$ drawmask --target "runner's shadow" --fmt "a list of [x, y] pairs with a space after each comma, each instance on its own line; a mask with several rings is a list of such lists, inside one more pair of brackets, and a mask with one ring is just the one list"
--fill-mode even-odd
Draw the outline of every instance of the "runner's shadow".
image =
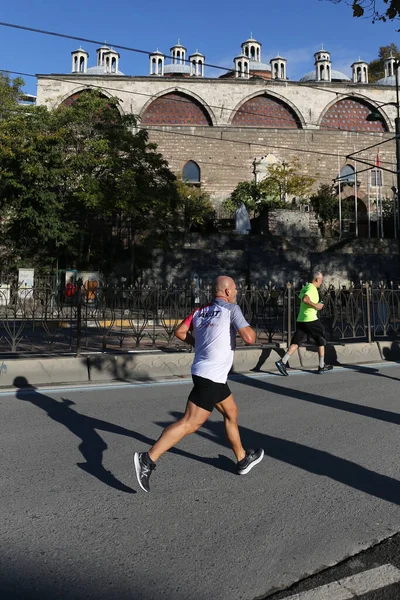
[[107, 485], [117, 490], [129, 493], [136, 493], [133, 489], [120, 482], [110, 471], [105, 469], [102, 463], [103, 453], [108, 447], [96, 430], [98, 429], [114, 433], [132, 436], [132, 432], [121, 427], [82, 415], [73, 409], [74, 402], [63, 397], [60, 402], [40, 392], [33, 386], [29, 384], [25, 377], [18, 376], [14, 381], [14, 386], [18, 388], [16, 396], [19, 400], [27, 401], [46, 412], [51, 419], [61, 424], [82, 440], [79, 446], [79, 450], [86, 462], [76, 464], [77, 466]]
[[[103, 452], [107, 449], [107, 445], [96, 430], [103, 431], [125, 436], [139, 441], [149, 446], [153, 445], [155, 440], [142, 434], [108, 422], [81, 414], [72, 408], [73, 402], [65, 398], [60, 402], [42, 393], [27, 381], [25, 377], [15, 377], [14, 386], [18, 388], [16, 396], [19, 400], [27, 401], [45, 411], [51, 419], [61, 424], [82, 440], [78, 447], [86, 462], [76, 464], [77, 466], [107, 485], [120, 491], [131, 493], [136, 493], [133, 489], [120, 482], [112, 473], [104, 468], [102, 462]], [[177, 448], [172, 448], [170, 452], [186, 458], [228, 470], [234, 470], [235, 465], [225, 457], [203, 458]], [[178, 413], [180, 419], [182, 414]], [[164, 426], [171, 424], [167, 422]]]
[[[241, 426], [240, 431], [242, 442], [245, 448], [263, 448], [266, 456], [319, 476], [324, 476], [350, 487], [400, 506], [400, 482], [393, 478], [365, 468], [358, 464], [325, 451], [263, 433]], [[208, 420], [197, 433], [210, 441], [223, 445], [228, 445], [224, 442], [222, 424], [214, 421]], [[226, 457], [223, 462], [215, 460], [213, 465], [224, 470], [233, 471], [234, 462], [230, 460], [232, 467], [226, 470]], [[172, 412], [171, 415], [180, 418], [182, 414]]]
[[[296, 399], [296, 400], [303, 401], [367, 417], [398, 425], [400, 425], [400, 413], [346, 401], [315, 394], [308, 392], [289, 388], [283, 385], [279, 385], [263, 380], [256, 379], [243, 374], [238, 381], [240, 383], [275, 394]], [[318, 377], [330, 378], [329, 373]]]

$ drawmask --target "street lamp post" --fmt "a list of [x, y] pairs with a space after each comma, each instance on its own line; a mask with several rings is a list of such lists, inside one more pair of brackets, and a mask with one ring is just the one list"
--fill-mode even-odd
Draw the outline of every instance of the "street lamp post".
[[394, 64], [395, 72], [396, 94], [396, 99], [397, 115], [395, 119], [396, 146], [396, 166], [397, 176], [396, 180], [397, 190], [397, 213], [395, 212], [394, 218], [397, 225], [397, 231], [399, 231], [399, 206], [400, 184], [400, 114], [399, 95], [399, 91], [398, 70], [400, 65], [400, 61], [396, 60]]
[[[397, 210], [395, 205], [394, 208], [394, 223], [395, 237], [398, 230], [399, 232], [399, 205], [400, 183], [400, 114], [399, 91], [399, 85], [398, 72], [400, 65], [400, 60], [395, 60], [393, 64], [394, 68], [395, 78], [396, 98], [396, 102], [390, 102], [382, 104], [377, 109], [390, 105], [395, 107], [396, 105], [397, 113], [395, 120], [396, 148], [396, 175], [397, 197]], [[369, 114], [366, 118], [366, 120], [371, 122], [375, 121], [382, 120], [382, 116], [376, 111]]]

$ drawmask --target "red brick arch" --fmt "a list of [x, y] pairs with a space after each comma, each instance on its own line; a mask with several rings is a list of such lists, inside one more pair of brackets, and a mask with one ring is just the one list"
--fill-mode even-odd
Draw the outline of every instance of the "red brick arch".
[[[87, 88], [89, 89], [82, 89], [72, 94], [64, 100], [63, 101], [60, 105], [61, 106], [69, 107], [83, 94], [90, 93], [92, 92], [92, 88]], [[107, 96], [101, 93], [99, 93], [99, 95], [105, 98], [107, 97]]]
[[232, 125], [237, 126], [247, 126], [267, 128], [292, 129], [301, 129], [301, 124], [299, 119], [293, 110], [281, 100], [264, 95], [259, 95], [245, 102], [236, 112], [232, 120]]
[[349, 98], [345, 98], [338, 101], [329, 108], [322, 118], [320, 125], [321, 129], [352, 131], [383, 132], [389, 131], [386, 125], [383, 121], [370, 122], [365, 119], [372, 111], [376, 110], [373, 106], [360, 99]]
[[212, 122], [211, 118], [204, 106], [197, 100], [181, 92], [171, 92], [155, 99], [146, 109], [141, 119], [141, 124], [148, 125], [188, 125], [211, 126]]

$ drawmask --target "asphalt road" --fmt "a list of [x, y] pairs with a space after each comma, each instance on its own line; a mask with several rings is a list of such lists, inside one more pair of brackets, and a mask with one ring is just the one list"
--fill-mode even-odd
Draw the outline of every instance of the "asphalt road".
[[[321, 377], [311, 373], [293, 373], [287, 379], [278, 375], [244, 377], [230, 384], [240, 407], [241, 432], [246, 447], [264, 447], [265, 460], [245, 477], [236, 476], [232, 451], [226, 446], [220, 416], [216, 412], [196, 435], [190, 436], [160, 460], [151, 480], [151, 494], [146, 494], [139, 489], [133, 474], [132, 452], [145, 449], [160, 435], [162, 428], [182, 414], [191, 382], [48, 389], [0, 393], [1, 506], [0, 535], [0, 598], [5, 599], [83, 599], [254, 600], [288, 588], [300, 580], [313, 583], [308, 576], [354, 555], [400, 532], [400, 473], [398, 451], [400, 366], [378, 365], [350, 369], [339, 368]], [[359, 561], [351, 573], [372, 566]], [[295, 594], [293, 587], [275, 596], [281, 598]]]

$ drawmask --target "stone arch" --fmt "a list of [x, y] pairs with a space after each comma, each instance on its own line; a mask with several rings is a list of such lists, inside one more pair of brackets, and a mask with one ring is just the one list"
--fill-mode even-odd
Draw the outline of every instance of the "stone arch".
[[[70, 106], [82, 93], [86, 92], [90, 92], [94, 90], [98, 91], [104, 98], [110, 98], [115, 97], [105, 90], [101, 88], [93, 87], [85, 87], [81, 86], [74, 89], [65, 95], [56, 103], [55, 108], [58, 108], [62, 106]], [[116, 107], [120, 115], [124, 114], [119, 103]]]
[[232, 113], [230, 124], [234, 126], [246, 126], [272, 128], [293, 129], [302, 129], [305, 123], [297, 108], [288, 100], [275, 94], [257, 92], [247, 97], [237, 106]]
[[151, 98], [145, 105], [142, 110], [140, 116], [141, 125], [190, 125], [211, 126], [215, 124], [216, 120], [212, 111], [200, 96], [198, 96], [184, 89], [176, 88], [166, 90]]
[[390, 131], [386, 121], [367, 122], [366, 118], [372, 111], [378, 109], [371, 101], [359, 96], [344, 96], [334, 100], [326, 107], [319, 120], [319, 127], [323, 129], [347, 131], [384, 132]]

